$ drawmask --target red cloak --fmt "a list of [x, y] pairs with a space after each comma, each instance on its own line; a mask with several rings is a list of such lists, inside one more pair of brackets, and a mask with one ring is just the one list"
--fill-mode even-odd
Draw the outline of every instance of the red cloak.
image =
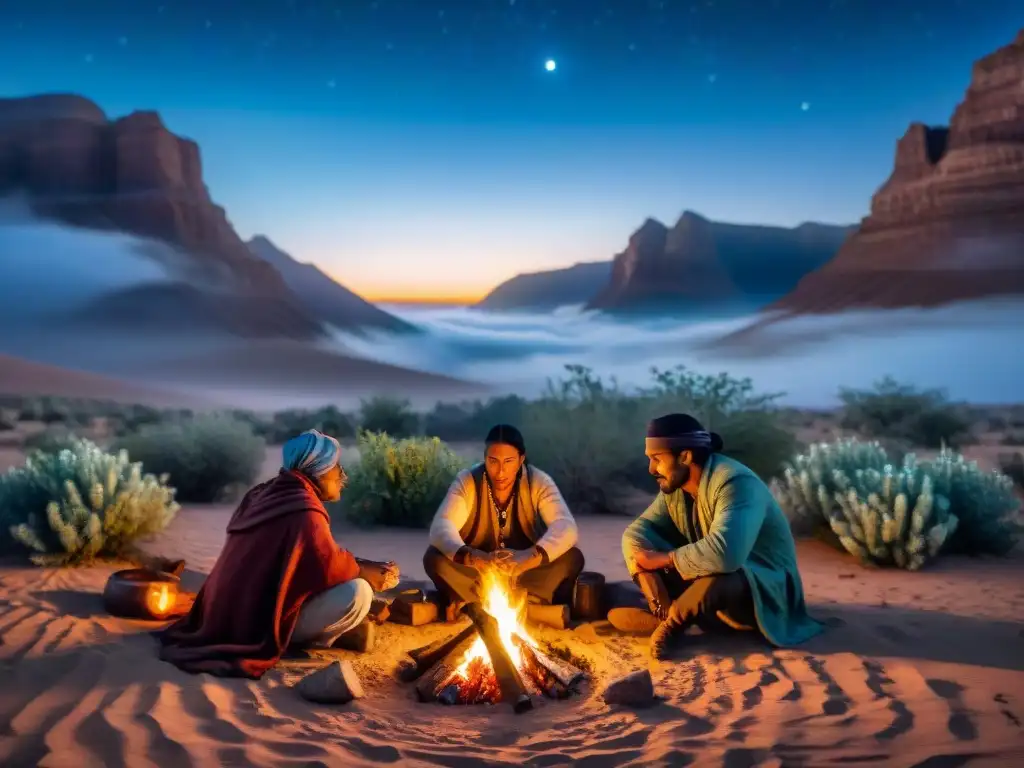
[[159, 657], [187, 672], [259, 678], [280, 659], [289, 642], [304, 602], [318, 593], [357, 577], [360, 569], [352, 555], [334, 542], [328, 515], [311, 481], [299, 473], [282, 470], [276, 478], [255, 487], [247, 493], [229, 521], [225, 546], [188, 614], [158, 634], [162, 647]]

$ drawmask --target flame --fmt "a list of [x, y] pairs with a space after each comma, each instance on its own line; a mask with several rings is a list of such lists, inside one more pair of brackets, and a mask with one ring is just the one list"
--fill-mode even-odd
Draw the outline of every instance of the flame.
[[[524, 623], [527, 602], [525, 591], [513, 589], [507, 574], [498, 568], [492, 567], [483, 571], [481, 578], [481, 607], [496, 620], [501, 641], [511, 660], [517, 668], [522, 669], [523, 661], [519, 646], [512, 640], [515, 636], [532, 647], [536, 647], [536, 642], [529, 636]], [[473, 660], [480, 659], [490, 664], [490, 657], [482, 638], [477, 636], [455, 673], [464, 680], [467, 680], [468, 669]]]
[[155, 604], [153, 608], [154, 613], [158, 615], [162, 615], [169, 609], [171, 602], [171, 596], [169, 588], [166, 584], [162, 584], [155, 593]]

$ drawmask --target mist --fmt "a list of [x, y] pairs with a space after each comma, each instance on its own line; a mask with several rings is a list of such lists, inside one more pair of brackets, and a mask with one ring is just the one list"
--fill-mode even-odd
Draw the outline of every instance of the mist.
[[785, 393], [780, 402], [805, 407], [835, 406], [839, 387], [867, 387], [887, 375], [918, 386], [943, 388], [952, 398], [977, 403], [1018, 402], [1024, 374], [1024, 301], [988, 302], [932, 309], [865, 312], [785, 320], [741, 337], [729, 336], [749, 326], [755, 316], [684, 324], [667, 320], [619, 321], [597, 313], [567, 307], [552, 314], [488, 313], [466, 308], [414, 308], [393, 306], [388, 310], [422, 326], [428, 332], [419, 338], [340, 336], [342, 342], [351, 352], [376, 360], [488, 383], [500, 390], [531, 396], [543, 391], [548, 379], [562, 377], [565, 364], [582, 364], [626, 387], [649, 384], [651, 367], [666, 369], [682, 364], [704, 374], [725, 372], [752, 379], [758, 391]]
[[120, 233], [101, 232], [68, 226], [34, 217], [23, 203], [15, 198], [0, 202], [0, 321], [6, 329], [71, 310], [110, 291], [141, 283], [168, 279], [167, 269], [152, 254], [155, 244], [148, 240]]

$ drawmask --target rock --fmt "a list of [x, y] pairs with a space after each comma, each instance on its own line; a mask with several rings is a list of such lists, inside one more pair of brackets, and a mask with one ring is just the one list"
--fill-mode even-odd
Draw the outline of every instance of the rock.
[[606, 704], [639, 708], [651, 706], [656, 703], [651, 675], [649, 670], [640, 670], [616, 679], [607, 685], [601, 695]]
[[[172, 278], [215, 292], [251, 297], [262, 324], [253, 334], [307, 339], [324, 334], [319, 319], [307, 314], [275, 268], [251, 254], [229, 222], [223, 209], [212, 202], [203, 179], [199, 146], [170, 132], [156, 112], [137, 112], [112, 121], [93, 102], [76, 95], [55, 94], [0, 100], [0, 195], [24, 194], [36, 214], [79, 226], [130, 233], [172, 246], [160, 259]], [[189, 310], [187, 303], [176, 312], [178, 319]]]
[[312, 702], [330, 704], [346, 704], [354, 699], [363, 698], [364, 694], [361, 684], [349, 661], [334, 661], [326, 666], [306, 676], [294, 686], [302, 697]]
[[793, 229], [712, 222], [693, 212], [685, 211], [672, 228], [650, 218], [630, 237], [626, 250], [614, 257], [610, 278], [604, 289], [589, 302], [587, 308], [619, 312], [658, 310], [690, 311], [731, 305], [760, 306], [785, 294], [806, 274], [825, 263], [834, 255], [849, 232], [848, 227], [806, 223]]
[[771, 308], [790, 314], [835, 312], [856, 307], [898, 308], [936, 306], [957, 301], [1024, 294], [1024, 88], [1024, 31], [1010, 44], [976, 62], [964, 100], [957, 106], [948, 128], [912, 123], [896, 146], [893, 172], [872, 198], [870, 212], [832, 260], [800, 281], [794, 290]]

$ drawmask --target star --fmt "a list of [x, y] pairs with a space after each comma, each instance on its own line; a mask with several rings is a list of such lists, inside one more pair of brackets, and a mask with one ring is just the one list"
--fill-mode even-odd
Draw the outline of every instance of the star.
[[801, 110], [807, 112], [810, 108], [810, 103], [806, 101], [805, 101], [801, 103], [800, 108]]
[[546, 71], [551, 72], [555, 71], [557, 67], [557, 62], [553, 59], [547, 59], [545, 62], [545, 67]]

